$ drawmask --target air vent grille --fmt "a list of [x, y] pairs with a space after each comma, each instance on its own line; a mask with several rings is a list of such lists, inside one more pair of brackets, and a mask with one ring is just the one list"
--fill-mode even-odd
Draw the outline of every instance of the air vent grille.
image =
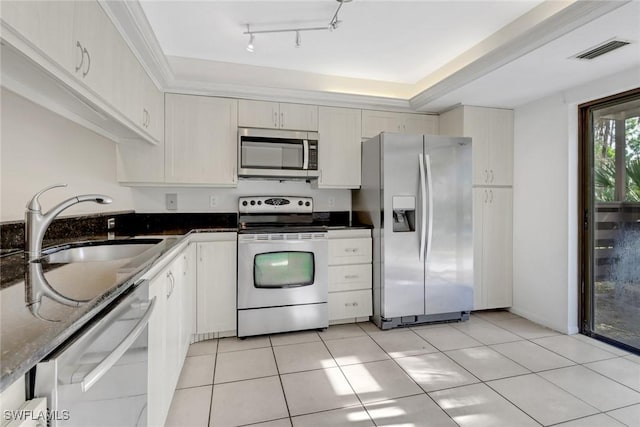
[[613, 40], [601, 44], [595, 47], [583, 52], [576, 55], [575, 58], [585, 60], [591, 60], [617, 49], [629, 44], [631, 43], [627, 41], [617, 40]]

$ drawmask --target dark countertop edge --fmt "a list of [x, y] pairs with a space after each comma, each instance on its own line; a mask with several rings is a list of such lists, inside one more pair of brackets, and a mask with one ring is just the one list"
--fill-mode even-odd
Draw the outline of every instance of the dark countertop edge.
[[[183, 234], [161, 234], [166, 237], [173, 236], [178, 238], [159, 256], [143, 265], [125, 280], [92, 300], [99, 301], [95, 306], [85, 313], [56, 337], [50, 341], [49, 345], [40, 349], [14, 368], [11, 372], [4, 374], [0, 377], [0, 392], [4, 391], [20, 377], [25, 374], [77, 332], [89, 323], [97, 315], [107, 308], [115, 299], [140, 282], [141, 277], [159, 262], [165, 262], [167, 256], [173, 249], [181, 244], [192, 235], [199, 234], [226, 232], [238, 232], [237, 228], [223, 227], [225, 228], [214, 228], [192, 229]], [[336, 229], [340, 230], [347, 229], [368, 229], [373, 227], [365, 225], [356, 225], [354, 226], [328, 226], [329, 230]], [[134, 237], [146, 237], [159, 234], [138, 234]]]

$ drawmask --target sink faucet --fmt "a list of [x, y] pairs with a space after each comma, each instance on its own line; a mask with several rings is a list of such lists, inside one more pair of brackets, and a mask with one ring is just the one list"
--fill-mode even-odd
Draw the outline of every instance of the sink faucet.
[[108, 204], [113, 202], [109, 196], [97, 194], [89, 194], [76, 196], [68, 199], [58, 204], [45, 214], [42, 213], [41, 206], [38, 199], [45, 192], [51, 189], [61, 187], [66, 187], [66, 184], [56, 184], [43, 189], [34, 196], [27, 205], [25, 216], [25, 249], [28, 255], [29, 261], [38, 258], [42, 255], [42, 243], [45, 232], [53, 220], [64, 210], [78, 203], [82, 202], [89, 201], [101, 204]]

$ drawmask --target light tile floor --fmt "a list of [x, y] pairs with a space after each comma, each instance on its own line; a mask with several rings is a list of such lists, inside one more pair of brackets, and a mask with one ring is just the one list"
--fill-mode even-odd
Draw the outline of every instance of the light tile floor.
[[228, 338], [195, 343], [190, 348], [168, 416], [167, 426], [216, 427], [249, 425], [270, 427], [325, 426], [528, 426], [601, 427], [640, 426], [640, 358], [587, 337], [562, 335], [507, 312], [493, 311], [474, 313], [468, 322], [436, 325], [381, 331], [370, 323], [331, 326], [324, 332], [302, 332], [244, 339]]

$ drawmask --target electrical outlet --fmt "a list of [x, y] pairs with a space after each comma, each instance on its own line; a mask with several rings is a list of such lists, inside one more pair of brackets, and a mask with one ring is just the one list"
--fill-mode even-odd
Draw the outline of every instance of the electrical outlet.
[[213, 208], [217, 207], [217, 197], [215, 196], [210, 196], [210, 208]]
[[335, 197], [328, 197], [328, 206], [331, 208], [335, 207]]
[[168, 193], [164, 196], [166, 196], [166, 209], [169, 210], [176, 210], [178, 209], [178, 205], [177, 194], [175, 193]]

